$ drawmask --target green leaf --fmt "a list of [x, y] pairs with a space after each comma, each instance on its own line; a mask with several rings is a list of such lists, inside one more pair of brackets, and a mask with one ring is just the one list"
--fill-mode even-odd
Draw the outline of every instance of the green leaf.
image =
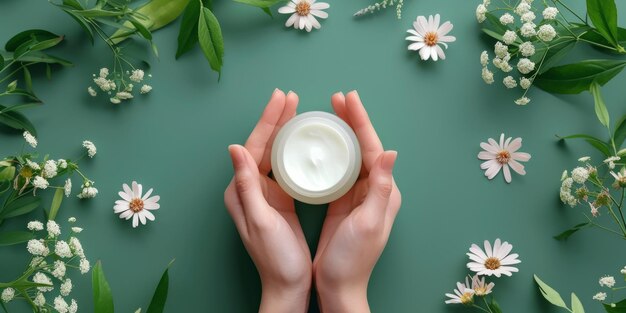
[[502, 313], [502, 311], [499, 305], [496, 301], [495, 298], [492, 297], [491, 301], [488, 305], [488, 306], [492, 313]]
[[31, 29], [19, 33], [14, 36], [6, 42], [5, 46], [5, 50], [11, 52], [15, 51], [18, 47], [23, 45], [25, 43], [30, 41], [34, 39], [35, 42], [41, 42], [56, 38], [63, 37], [48, 31], [40, 29]]
[[174, 261], [173, 259], [168, 265], [161, 278], [154, 293], [150, 304], [146, 312], [147, 313], [163, 313], [166, 302], [168, 293], [169, 281], [169, 273], [168, 275], [169, 268]]
[[567, 230], [558, 235], [554, 236], [555, 239], [560, 241], [564, 241], [566, 240], [572, 235], [578, 231], [588, 226], [590, 224], [586, 222], [584, 223], [578, 224]]
[[0, 246], [6, 246], [13, 245], [26, 242], [29, 240], [34, 238], [34, 234], [32, 232], [22, 231], [11, 231], [9, 232], [0, 232]]
[[48, 217], [49, 220], [53, 220], [55, 219], [58, 212], [61, 204], [63, 200], [64, 193], [64, 189], [56, 189], [52, 202], [50, 209], [50, 211]]
[[589, 89], [594, 82], [602, 86], [622, 71], [626, 65], [626, 61], [604, 60], [586, 60], [577, 63], [553, 67], [537, 77], [534, 81], [534, 85], [548, 92], [562, 94], [576, 94]]
[[63, 9], [63, 11], [67, 13], [71, 17], [80, 25], [88, 36], [92, 45], [94, 44], [94, 36], [93, 32], [94, 32], [91, 26], [84, 17], [80, 16], [76, 14], [71, 10], [67, 9]]
[[[174, 21], [179, 16], [180, 16], [190, 0], [150, 0], [144, 5], [134, 10], [135, 14], [140, 14], [146, 17], [146, 20], [141, 23], [151, 31], [157, 30]], [[128, 38], [130, 34], [124, 34], [125, 30], [118, 30], [109, 38], [116, 38], [111, 41], [116, 44]], [[127, 22], [123, 25], [129, 28], [133, 28], [133, 25], [129, 22]]]
[[198, 41], [198, 27], [199, 17], [201, 6], [199, 1], [192, 0], [187, 5], [183, 14], [179, 31], [178, 38], [178, 44], [175, 58], [177, 59], [185, 53], [192, 49]]
[[22, 89], [14, 89], [8, 92], [11, 96], [12, 95], [22, 96], [38, 102], [42, 102], [38, 99], [36, 95], [30, 91]]
[[0, 114], [9, 112], [14, 111], [16, 111], [33, 107], [42, 105], [42, 103], [40, 102], [29, 102], [27, 103], [23, 103], [14, 105], [10, 107], [8, 107], [4, 109], [0, 109]]
[[601, 124], [607, 127], [609, 126], [610, 120], [609, 114], [604, 101], [601, 94], [600, 85], [594, 82], [591, 85], [590, 91], [593, 95], [595, 106], [595, 112]]
[[32, 78], [27, 66], [24, 66], [23, 71], [24, 75], [24, 79], [26, 86], [27, 90], [32, 92], [33, 88], [32, 83]]
[[151, 39], [152, 41], [152, 35], [150, 31], [140, 22], [139, 21], [132, 17], [129, 20], [131, 23], [139, 33], [142, 37], [150, 41]]
[[88, 19], [90, 18], [103, 17], [119, 17], [128, 14], [124, 11], [119, 10], [113, 11], [109, 10], [93, 9], [88, 9], [86, 10], [74, 10], [73, 12], [78, 15]]
[[30, 51], [36, 51], [48, 49], [57, 45], [61, 42], [62, 42], [64, 38], [65, 37], [62, 36], [55, 38], [38, 42], [34, 44], [31, 46]]
[[615, 306], [613, 306], [610, 304], [608, 304], [604, 303], [603, 305], [607, 313], [622, 313], [626, 312], [626, 299], [623, 300], [613, 304], [615, 304]]
[[555, 64], [561, 60], [567, 53], [573, 49], [576, 44], [576, 40], [570, 37], [561, 37], [554, 40], [548, 45], [536, 42], [534, 43], [536, 46], [536, 52], [530, 59], [537, 64], [540, 64], [543, 58], [543, 62], [539, 74], [545, 73], [548, 70]]
[[223, 64], [223, 60], [224, 44], [220, 26], [218, 20], [208, 8], [202, 7], [199, 19], [198, 36], [200, 45], [208, 62], [209, 60], [210, 67], [221, 75], [221, 68]]
[[233, 1], [237, 2], [257, 7], [262, 8], [268, 8], [281, 2], [284, 2], [284, 0], [235, 0]]
[[[19, 112], [15, 111], [4, 113], [0, 113], [0, 123], [12, 128], [20, 130], [26, 130], [35, 136], [37, 133], [34, 126], [24, 115]], [[0, 111], [1, 111], [7, 108], [0, 104]]]
[[92, 285], [94, 301], [94, 313], [114, 313], [114, 305], [111, 290], [107, 281], [100, 261], [97, 262], [92, 270]]
[[5, 63], [5, 61], [2, 55], [0, 53], [0, 69], [1, 71], [4, 67]]
[[613, 140], [615, 144], [618, 149], [623, 145], [626, 139], [626, 115], [625, 115], [621, 117], [621, 118], [617, 123], [615, 127], [615, 130], [613, 136]]
[[9, 92], [13, 92], [17, 87], [17, 80], [15, 80], [11, 82], [7, 85], [6, 91]]
[[49, 64], [50, 63], [46, 63], [45, 66], [45, 70], [46, 76], [50, 81], [51, 77], [51, 68]]
[[77, 10], [83, 10], [83, 9], [82, 5], [77, 1], [79, 0], [64, 0], [62, 1], [63, 5], [65, 5]]
[[554, 305], [562, 308], [566, 308], [567, 310], [567, 307], [564, 301], [561, 297], [559, 293], [541, 280], [537, 275], [534, 275], [534, 278], [544, 298]]
[[557, 137], [561, 140], [572, 139], [583, 139], [606, 156], [608, 157], [612, 155], [610, 151], [611, 151], [608, 145], [604, 141], [592, 136], [584, 134], [573, 134], [575, 135], [571, 135], [563, 137]]
[[587, 0], [587, 13], [593, 24], [601, 35], [606, 39], [614, 46], [618, 46], [617, 17], [617, 8], [614, 0]]
[[571, 295], [571, 303], [572, 313], [584, 313], [585, 311], [583, 306], [581, 302], [577, 296], [573, 293]]
[[[617, 51], [613, 49], [613, 45], [608, 41], [594, 28], [584, 33], [580, 37], [582, 40], [593, 42], [599, 45], [590, 45], [594, 48], [604, 52], [615, 53], [625, 53], [623, 52]], [[618, 36], [619, 40], [618, 44], [622, 46], [626, 45], [626, 28], [618, 27]], [[607, 47], [601, 47], [605, 45]]]
[[0, 213], [0, 219], [4, 219], [22, 215], [29, 213], [38, 207], [41, 203], [41, 198], [38, 196], [30, 195], [26, 195], [9, 202], [5, 205], [3, 209]]
[[16, 168], [13, 166], [7, 166], [9, 167], [5, 167], [0, 170], [0, 182], [7, 181], [12, 181], [15, 176]]
[[67, 60], [57, 57], [49, 55], [40, 51], [32, 51], [18, 58], [17, 57], [17, 61], [26, 62], [49, 63], [47, 64], [59, 64], [63, 66], [73, 66], [73, 63]]

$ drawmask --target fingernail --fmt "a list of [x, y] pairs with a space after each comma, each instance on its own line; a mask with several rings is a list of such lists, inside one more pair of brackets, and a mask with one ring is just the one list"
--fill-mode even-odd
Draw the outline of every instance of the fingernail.
[[287, 95], [291, 95], [289, 94], [295, 93], [291, 90], [289, 90], [287, 94]]
[[240, 167], [243, 161], [243, 154], [239, 145], [234, 144], [228, 146], [228, 150], [232, 160], [233, 168], [236, 169]]
[[333, 96], [340, 96], [344, 97], [346, 96], [342, 93], [344, 92], [339, 91], [335, 93], [334, 92]]
[[383, 158], [381, 162], [381, 166], [384, 171], [388, 172], [392, 172], [397, 158], [398, 153], [396, 151], [390, 150], [392, 151], [386, 151], [383, 156]]
[[279, 88], [275, 88], [272, 94], [273, 97], [280, 89]]

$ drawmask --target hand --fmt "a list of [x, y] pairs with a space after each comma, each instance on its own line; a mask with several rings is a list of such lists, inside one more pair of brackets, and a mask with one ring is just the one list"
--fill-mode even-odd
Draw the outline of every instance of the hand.
[[370, 312], [367, 300], [367, 286], [372, 271], [386, 244], [401, 203], [401, 196], [391, 174], [397, 155], [394, 151], [384, 151], [381, 143], [358, 96], [357, 92], [353, 91], [344, 96], [340, 93], [333, 95], [332, 102], [335, 113], [351, 126], [359, 139], [363, 161], [360, 177], [353, 188], [344, 196], [329, 205], [314, 262], [314, 276], [322, 312], [327, 313], [350, 312]]
[[268, 177], [271, 167], [271, 149], [274, 138], [281, 127], [296, 114], [298, 99], [297, 95], [291, 92], [287, 95], [276, 88], [258, 123], [250, 135], [244, 147], [235, 144], [229, 147], [235, 173], [224, 195], [225, 203], [246, 248], [259, 272], [262, 284], [262, 298], [259, 312], [285, 313], [306, 312], [308, 308], [312, 276], [312, 265], [310, 252], [296, 214], [293, 199], [282, 190], [276, 182]]

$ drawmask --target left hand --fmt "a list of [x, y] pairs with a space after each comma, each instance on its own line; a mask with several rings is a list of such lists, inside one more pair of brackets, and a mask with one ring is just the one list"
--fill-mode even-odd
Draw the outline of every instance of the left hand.
[[260, 274], [262, 285], [262, 298], [259, 312], [280, 313], [307, 312], [308, 306], [312, 277], [312, 264], [310, 252], [296, 214], [293, 199], [281, 189], [277, 183], [268, 177], [271, 167], [271, 149], [274, 138], [282, 126], [296, 114], [298, 98], [295, 93], [285, 94], [276, 88], [258, 123], [250, 135], [245, 146], [233, 145], [229, 147], [235, 174], [224, 194], [225, 203], [245, 246]]

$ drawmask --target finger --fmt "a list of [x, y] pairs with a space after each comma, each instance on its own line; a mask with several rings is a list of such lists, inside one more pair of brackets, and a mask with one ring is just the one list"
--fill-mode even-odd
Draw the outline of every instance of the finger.
[[247, 231], [245, 217], [242, 205], [238, 195], [236, 191], [234, 177], [226, 189], [224, 195], [224, 201], [228, 211], [230, 215], [233, 220], [238, 231], [242, 237], [247, 237]]
[[331, 96], [331, 102], [333, 109], [338, 117], [340, 117], [345, 122], [349, 125], [351, 125], [350, 121], [347, 114], [347, 111], [345, 103], [345, 97], [343, 93], [341, 92], [337, 92]]
[[364, 201], [359, 208], [362, 214], [366, 215], [368, 220], [373, 220], [384, 221], [392, 192], [393, 192], [393, 178], [392, 173], [396, 158], [397, 158], [397, 152], [393, 151], [386, 151], [378, 157], [373, 166], [368, 178], [368, 183], [369, 189]]
[[285, 107], [285, 95], [280, 89], [275, 89], [266, 107], [263, 112], [261, 117], [245, 143], [245, 147], [250, 153], [258, 166], [262, 160], [268, 143], [280, 118]]
[[346, 95], [346, 100], [347, 115], [355, 132], [360, 144], [364, 167], [368, 171], [370, 171], [374, 163], [384, 150], [381, 142], [375, 130], [361, 101], [357, 92], [353, 91]]
[[258, 169], [253, 159], [249, 153], [244, 147], [237, 145], [230, 145], [229, 150], [235, 172], [234, 179], [236, 192], [240, 199], [246, 219], [254, 218], [252, 215], [268, 206], [264, 196], [260, 182]]
[[272, 134], [266, 143], [266, 147], [261, 161], [259, 164], [259, 170], [262, 175], [266, 175], [270, 172], [271, 168], [271, 151], [274, 140], [277, 134], [284, 125], [295, 116], [299, 100], [298, 95], [294, 92], [290, 91], [286, 96], [285, 105], [282, 113], [275, 126]]

